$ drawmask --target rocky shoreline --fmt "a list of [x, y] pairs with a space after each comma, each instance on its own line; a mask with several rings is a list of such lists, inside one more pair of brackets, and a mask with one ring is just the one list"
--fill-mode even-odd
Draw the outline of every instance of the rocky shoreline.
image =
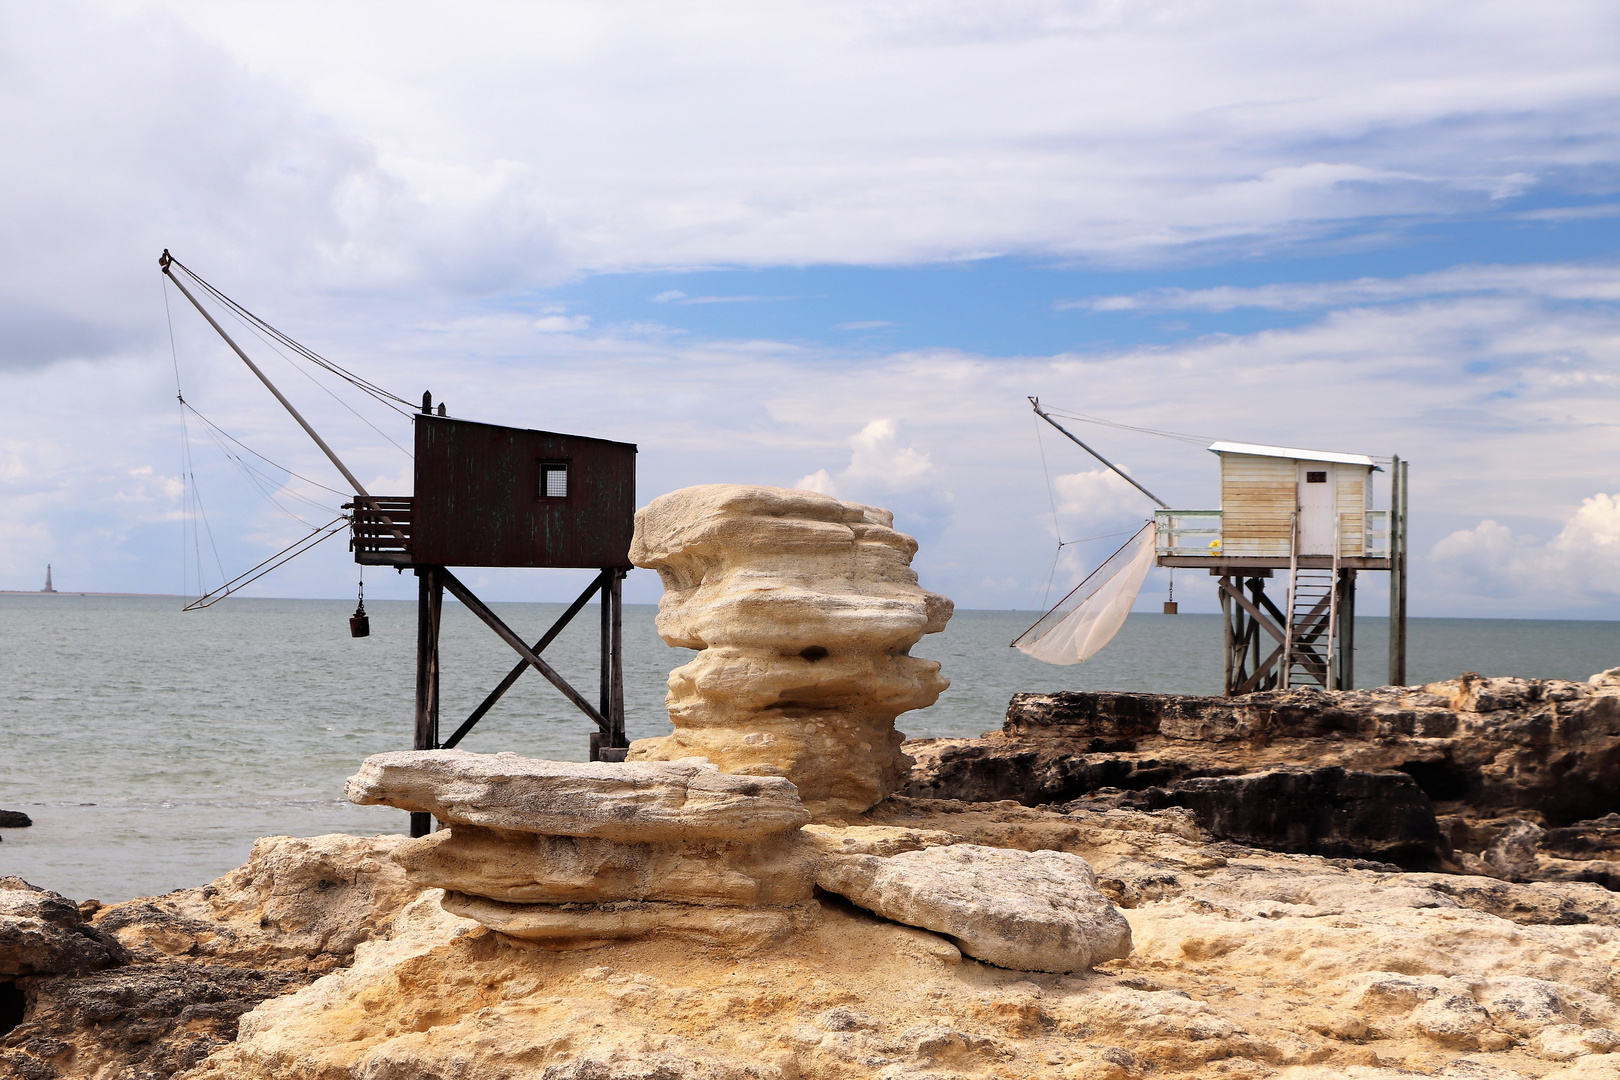
[[1333, 695], [1299, 691], [1226, 700], [1135, 694], [1017, 695], [1002, 730], [980, 739], [902, 742], [894, 717], [932, 702], [947, 683], [909, 648], [951, 617], [951, 601], [921, 589], [909, 565], [915, 546], [882, 511], [807, 492], [715, 485], [665, 495], [638, 514], [633, 557], [664, 577], [659, 632], [700, 652], [670, 676], [671, 735], [632, 744], [626, 761], [575, 763], [449, 750], [395, 751], [366, 759], [345, 788], [350, 800], [432, 814], [439, 828], [424, 837], [262, 838], [246, 864], [205, 886], [112, 905], [78, 903], [15, 878], [0, 878], [0, 1076], [40, 1080], [1143, 1080], [1216, 1077], [1291, 1080], [1620, 1080], [1620, 896], [1610, 890], [1620, 829], [1620, 668], [1583, 683], [1478, 678]]
[[[657, 935], [578, 948], [542, 948], [445, 911], [442, 891], [411, 882], [393, 857], [409, 841], [398, 837], [266, 838], [246, 865], [206, 886], [90, 911], [10, 879], [0, 884], [0, 954], [10, 966], [0, 978], [27, 999], [26, 1015], [0, 1038], [0, 1074], [38, 1080], [74, 1077], [319, 1080], [474, 1076], [504, 1080], [854, 1080], [860, 1078], [1057, 1077], [1078, 1080], [1221, 1076], [1380, 1080], [1423, 1075], [1500, 1080], [1614, 1080], [1620, 1076], [1620, 1006], [1612, 975], [1620, 961], [1620, 898], [1593, 883], [1518, 883], [1472, 875], [1397, 872], [1353, 860], [1277, 854], [1207, 838], [1187, 810], [1050, 809], [893, 796], [867, 813], [861, 826], [913, 845], [919, 836], [1016, 851], [1061, 852], [1084, 859], [1130, 926], [1132, 953], [1074, 974], [1016, 970], [969, 958], [946, 936], [898, 924], [820, 891], [813, 927], [748, 951]], [[35, 912], [30, 953], [18, 932], [30, 902]]]
[[1620, 668], [1582, 682], [1465, 676], [1425, 686], [1337, 692], [1302, 689], [1224, 698], [1115, 693], [1017, 694], [1002, 728], [977, 739], [913, 740], [905, 746], [916, 762], [905, 794], [1065, 808], [1189, 809], [1211, 836], [1283, 852], [1376, 860], [1408, 869], [1462, 872], [1518, 881], [1586, 881], [1620, 889]]

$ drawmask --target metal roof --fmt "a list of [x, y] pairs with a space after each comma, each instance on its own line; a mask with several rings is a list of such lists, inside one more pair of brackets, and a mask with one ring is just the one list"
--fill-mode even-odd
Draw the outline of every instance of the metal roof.
[[1377, 469], [1372, 458], [1365, 455], [1347, 454], [1304, 449], [1229, 442], [1214, 442], [1208, 449], [1217, 454], [1231, 453], [1258, 456], [1361, 465]]

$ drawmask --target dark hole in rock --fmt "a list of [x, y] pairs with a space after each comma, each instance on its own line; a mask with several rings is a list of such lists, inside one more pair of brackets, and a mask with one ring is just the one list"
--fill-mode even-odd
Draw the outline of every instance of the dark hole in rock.
[[0, 982], [0, 1036], [10, 1032], [22, 1022], [26, 1008], [26, 997], [13, 981]]
[[1398, 771], [1403, 772], [1411, 777], [1432, 802], [1447, 802], [1464, 799], [1469, 795], [1468, 776], [1449, 762], [1408, 762], [1398, 767]]
[[818, 645], [813, 645], [802, 650], [799, 655], [808, 661], [813, 663], [825, 658], [830, 654], [827, 649]]

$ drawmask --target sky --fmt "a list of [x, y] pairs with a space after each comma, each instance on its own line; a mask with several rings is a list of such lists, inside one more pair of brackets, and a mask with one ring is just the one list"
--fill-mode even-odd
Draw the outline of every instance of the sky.
[[[0, 8], [0, 378], [0, 589], [37, 589], [50, 562], [59, 589], [193, 594], [247, 569], [336, 515], [341, 477], [157, 270], [162, 249], [301, 343], [409, 401], [428, 390], [460, 417], [636, 442], [639, 501], [694, 483], [800, 486], [887, 508], [918, 542], [921, 582], [967, 608], [1040, 608], [1109, 555], [1153, 505], [1032, 415], [1028, 397], [1084, 417], [1073, 429], [1175, 508], [1218, 505], [1216, 438], [1410, 459], [1412, 615], [1620, 619], [1620, 8], [1602, 2], [1142, 2], [490, 3], [11, 3]], [[374, 494], [408, 494], [410, 421], [231, 325]], [[357, 568], [335, 539], [249, 587], [260, 596], [352, 596]], [[568, 600], [579, 573], [487, 570], [466, 575], [490, 599]], [[1184, 573], [1175, 586], [1184, 611], [1216, 610], [1211, 583]], [[414, 596], [410, 580], [372, 569], [367, 596]], [[630, 602], [656, 600], [657, 577], [641, 571], [625, 583]], [[1378, 611], [1384, 575], [1366, 574], [1361, 611]], [[1139, 604], [1156, 610], [1169, 582], [1156, 572]]]

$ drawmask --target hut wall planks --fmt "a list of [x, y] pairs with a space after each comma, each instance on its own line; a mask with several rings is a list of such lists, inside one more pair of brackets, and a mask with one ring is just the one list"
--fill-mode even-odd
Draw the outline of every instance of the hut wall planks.
[[1222, 537], [1221, 553], [1226, 556], [1288, 558], [1291, 534], [1291, 516], [1295, 508], [1296, 488], [1295, 462], [1286, 459], [1223, 453], [1221, 481]]
[[635, 501], [635, 445], [601, 439], [502, 426], [424, 414], [416, 417], [413, 563], [452, 566], [553, 567], [589, 568], [628, 567]]

